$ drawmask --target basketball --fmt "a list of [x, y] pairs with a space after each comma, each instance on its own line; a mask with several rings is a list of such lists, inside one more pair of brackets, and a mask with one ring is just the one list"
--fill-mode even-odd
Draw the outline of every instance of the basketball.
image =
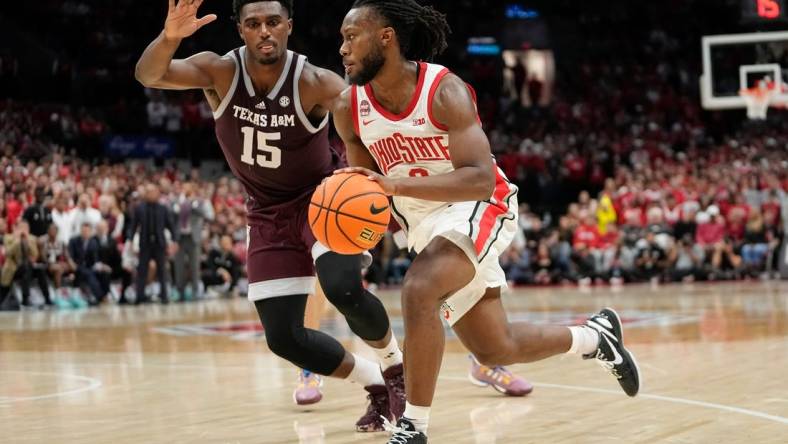
[[379, 185], [362, 174], [350, 173], [332, 175], [316, 189], [311, 199], [308, 215], [309, 224], [317, 240], [333, 251], [342, 254], [358, 254], [374, 247], [383, 237], [390, 221], [390, 207], [388, 198]]

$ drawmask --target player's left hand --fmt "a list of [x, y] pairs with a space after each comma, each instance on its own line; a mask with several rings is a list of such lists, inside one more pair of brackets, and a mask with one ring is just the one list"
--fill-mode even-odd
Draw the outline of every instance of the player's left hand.
[[391, 196], [396, 194], [396, 184], [395, 180], [363, 167], [347, 167], [335, 171], [334, 174], [351, 173], [361, 174], [367, 176], [368, 179], [377, 182], [381, 187], [386, 195]]

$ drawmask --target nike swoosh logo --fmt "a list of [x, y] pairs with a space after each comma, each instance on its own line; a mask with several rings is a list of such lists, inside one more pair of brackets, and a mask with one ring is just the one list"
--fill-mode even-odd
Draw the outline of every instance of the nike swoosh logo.
[[374, 215], [380, 214], [389, 208], [388, 206], [385, 206], [381, 208], [376, 208], [374, 203], [370, 205], [370, 212]]
[[624, 362], [623, 358], [618, 352], [615, 346], [606, 335], [602, 335], [602, 337], [607, 343], [614, 355], [614, 359], [612, 362], [613, 365], [619, 365], [623, 363]]
[[372, 123], [376, 121], [378, 119], [374, 119], [370, 120], [364, 120], [362, 121], [364, 126], [367, 126]]

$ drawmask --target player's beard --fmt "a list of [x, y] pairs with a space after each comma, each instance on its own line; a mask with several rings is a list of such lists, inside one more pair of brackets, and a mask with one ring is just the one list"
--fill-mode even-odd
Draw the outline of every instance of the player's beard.
[[[256, 60], [259, 64], [264, 65], [273, 65], [280, 61], [281, 57], [282, 58], [286, 49], [285, 51], [277, 52], [273, 54], [269, 55], [264, 55], [260, 52], [256, 54]], [[277, 44], [276, 49], [281, 48]], [[249, 51], [249, 49], [246, 50]]]
[[282, 55], [280, 54], [275, 54], [267, 57], [261, 55], [257, 60], [259, 64], [266, 65], [273, 65], [277, 63], [280, 59]]
[[374, 79], [383, 66], [385, 62], [382, 46], [378, 45], [375, 45], [368, 55], [361, 60], [362, 69], [356, 75], [348, 77], [351, 84], [358, 85], [365, 85]]

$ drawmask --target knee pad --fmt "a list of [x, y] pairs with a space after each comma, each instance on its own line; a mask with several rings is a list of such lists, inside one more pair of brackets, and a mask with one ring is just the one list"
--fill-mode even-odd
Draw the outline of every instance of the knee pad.
[[315, 265], [320, 282], [327, 299], [344, 315], [352, 331], [364, 340], [379, 340], [387, 334], [389, 327], [389, 322], [385, 309], [379, 300], [363, 288], [361, 273], [361, 256], [345, 256], [334, 253], [326, 253], [318, 258]]
[[352, 310], [358, 306], [360, 300], [363, 296], [364, 292], [361, 274], [361, 256], [345, 256], [334, 253], [327, 253], [318, 258], [316, 262], [316, 268], [322, 289], [328, 300], [341, 312], [346, 315], [345, 310]]
[[302, 345], [296, 336], [299, 333], [290, 328], [269, 328], [265, 330], [267, 345], [271, 351], [277, 355], [289, 361], [293, 362], [297, 359], [299, 355], [302, 355], [301, 351]]

